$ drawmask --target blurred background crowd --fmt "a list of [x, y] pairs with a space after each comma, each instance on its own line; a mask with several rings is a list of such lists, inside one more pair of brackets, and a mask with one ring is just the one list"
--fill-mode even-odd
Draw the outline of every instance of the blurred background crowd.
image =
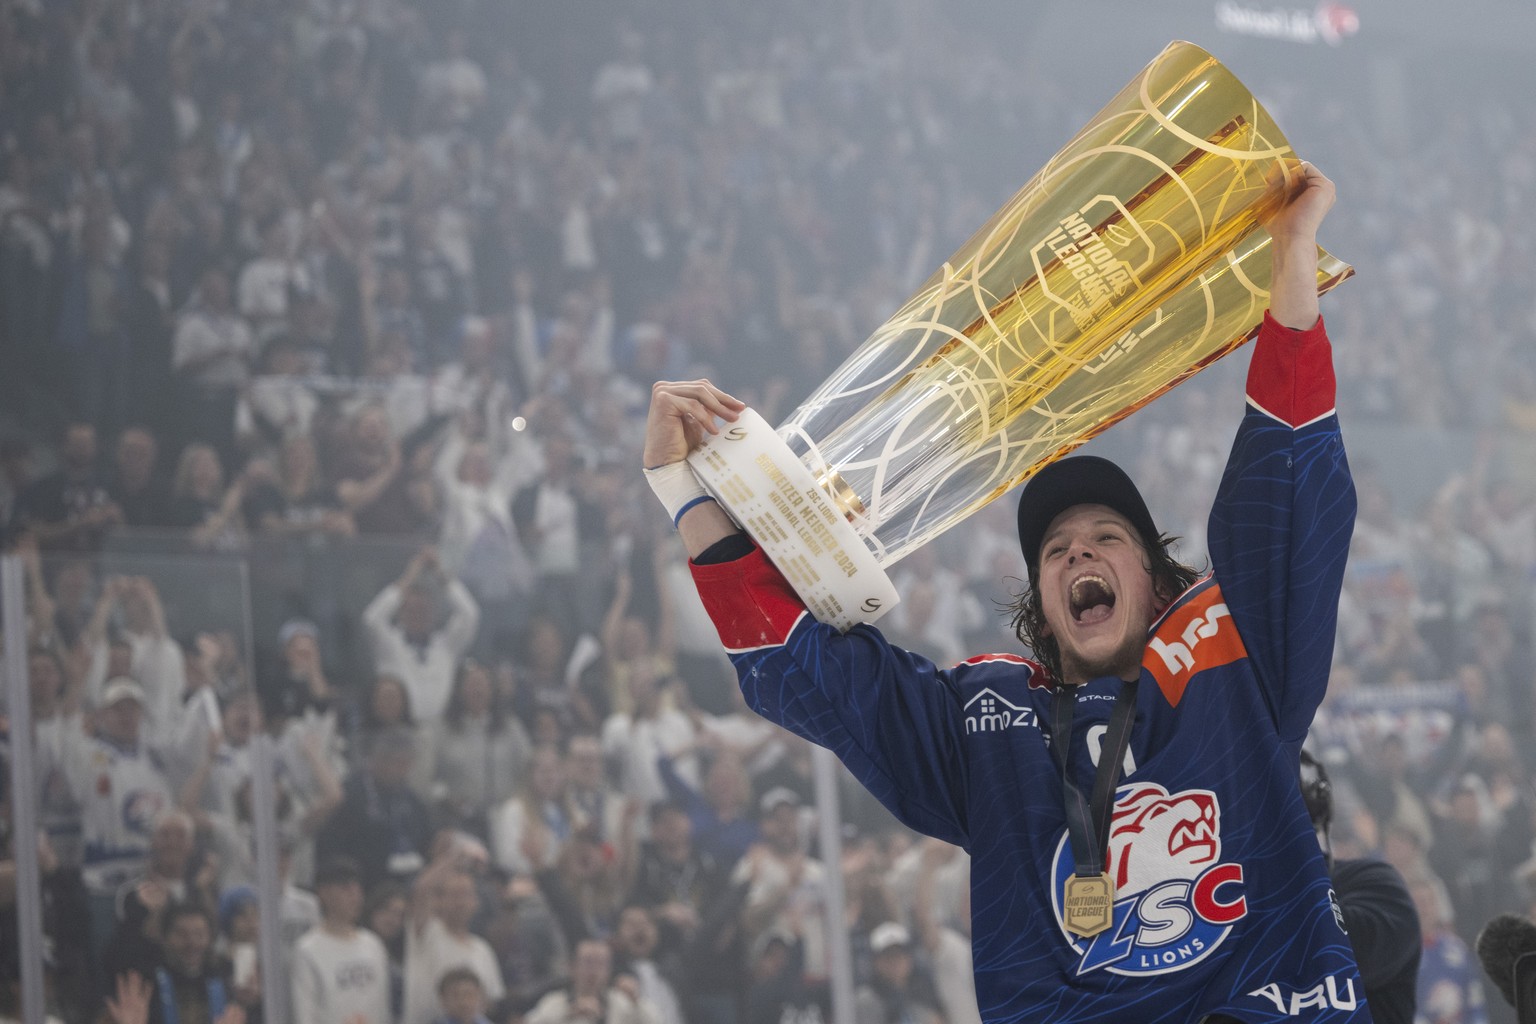
[[[502, 0], [0, 0], [0, 539], [25, 561], [37, 837], [13, 834], [7, 799], [0, 887], [0, 1020], [16, 1014], [14, 844], [37, 842], [43, 862], [48, 1005], [66, 1023], [277, 1019], [257, 981], [283, 972], [283, 1018], [310, 1024], [600, 1020], [652, 1024], [761, 1024], [828, 1019], [827, 871], [841, 870], [862, 1023], [972, 1021], [965, 854], [906, 832], [855, 786], [844, 785], [841, 865], [826, 866], [814, 841], [810, 750], [745, 711], [666, 521], [635, 470], [651, 381], [705, 375], [780, 420], [1109, 97], [1014, 61], [1002, 41], [918, 3], [509, 4]], [[1466, 945], [1493, 913], [1529, 913], [1536, 890], [1531, 639], [1536, 572], [1536, 315], [1528, 278], [1536, 236], [1515, 229], [1536, 196], [1536, 123], [1528, 106], [1494, 96], [1474, 111], [1424, 105], [1401, 128], [1416, 144], [1382, 150], [1348, 102], [1233, 64], [1342, 193], [1325, 243], [1363, 273], [1325, 301], [1360, 500], [1331, 691], [1310, 742], [1335, 776], [1335, 852], [1385, 856], [1409, 881], [1426, 933], [1420, 1016], [1440, 1024], [1485, 1020], [1484, 994]], [[1023, 575], [1010, 501], [1000, 501], [894, 568], [903, 602], [880, 627], [941, 664], [1017, 646], [999, 609]], [[1241, 405], [1241, 355], [1191, 381], [1093, 444], [1129, 467], [1189, 562], [1202, 560], [1204, 520]], [[258, 963], [251, 738], [275, 744], [284, 964]]]

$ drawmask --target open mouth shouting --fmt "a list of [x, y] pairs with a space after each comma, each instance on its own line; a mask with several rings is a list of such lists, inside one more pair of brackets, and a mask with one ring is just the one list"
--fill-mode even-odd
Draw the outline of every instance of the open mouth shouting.
[[1112, 615], [1116, 600], [1116, 596], [1112, 587], [1103, 577], [1093, 572], [1087, 572], [1072, 582], [1069, 594], [1069, 605], [1073, 621], [1083, 625], [1094, 625], [1105, 621]]

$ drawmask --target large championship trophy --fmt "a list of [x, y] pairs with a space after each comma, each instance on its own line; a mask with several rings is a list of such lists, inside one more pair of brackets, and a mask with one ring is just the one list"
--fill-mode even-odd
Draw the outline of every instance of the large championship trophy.
[[[1268, 234], [1260, 225], [1300, 180], [1293, 151], [1267, 112], [1225, 67], [1192, 43], [1174, 42], [1143, 70], [776, 429], [751, 410], [689, 456], [689, 465], [705, 487], [768, 554], [818, 620], [843, 629], [876, 619], [899, 600], [883, 569], [1254, 336], [1267, 306], [1271, 266]], [[1319, 249], [1317, 279], [1320, 293], [1348, 278], [1352, 269]]]

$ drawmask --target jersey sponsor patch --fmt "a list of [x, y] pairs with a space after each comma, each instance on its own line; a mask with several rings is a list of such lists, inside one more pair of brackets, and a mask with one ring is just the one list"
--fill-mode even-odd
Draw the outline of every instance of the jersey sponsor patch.
[[989, 687], [979, 692], [964, 705], [966, 734], [1003, 732], [1016, 727], [1039, 729], [1039, 720], [1033, 708], [1017, 706]]
[[1248, 915], [1242, 865], [1221, 859], [1221, 810], [1216, 794], [1207, 790], [1188, 790], [1172, 793], [1154, 782], [1124, 784], [1117, 792], [1108, 841], [1106, 868], [1116, 888], [1111, 927], [1087, 940], [1066, 930], [1061, 911], [1066, 882], [1075, 869], [1065, 829], [1053, 862], [1053, 908], [1064, 937], [1080, 957], [1076, 972], [1079, 976], [1099, 970], [1125, 975], [1156, 975], [1180, 971], [1202, 961], [1224, 942], [1236, 922]]
[[1308, 1009], [1332, 1009], [1351, 1012], [1357, 1008], [1359, 1001], [1353, 977], [1331, 975], [1309, 990], [1286, 990], [1276, 983], [1268, 983], [1258, 989], [1248, 993], [1249, 998], [1262, 998], [1272, 1003], [1280, 1014], [1290, 1017], [1303, 1016]]
[[1178, 705], [1191, 678], [1199, 672], [1226, 665], [1246, 657], [1247, 653], [1230, 614], [1220, 587], [1211, 579], [1202, 586], [1197, 586], [1166, 612], [1154, 628], [1144, 653], [1143, 666], [1153, 677], [1171, 706]]

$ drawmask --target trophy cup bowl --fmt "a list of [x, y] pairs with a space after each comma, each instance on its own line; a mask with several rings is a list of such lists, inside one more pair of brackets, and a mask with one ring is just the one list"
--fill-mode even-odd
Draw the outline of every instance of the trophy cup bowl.
[[[688, 456], [690, 466], [703, 485], [780, 569], [816, 618], [843, 630], [878, 618], [899, 600], [884, 569], [1257, 334], [1268, 302], [1271, 239], [1261, 225], [1300, 181], [1299, 162], [1272, 118], [1230, 71], [1193, 43], [1173, 42], [1128, 84], [776, 429], [751, 410]], [[1319, 248], [1317, 277], [1320, 294], [1352, 275], [1352, 269]]]

